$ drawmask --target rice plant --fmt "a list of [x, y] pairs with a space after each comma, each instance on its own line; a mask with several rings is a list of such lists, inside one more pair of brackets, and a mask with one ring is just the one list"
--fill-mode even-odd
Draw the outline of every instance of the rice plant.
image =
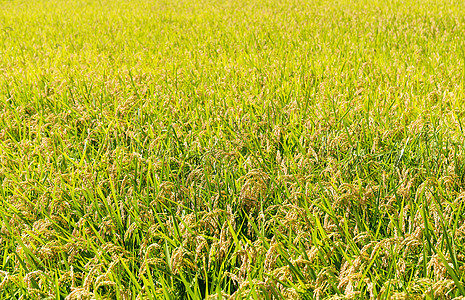
[[465, 299], [465, 144], [464, 140], [465, 52], [465, 6], [462, 1], [294, 0], [131, 0], [3, 0], [0, 9], [0, 299], [452, 299]]

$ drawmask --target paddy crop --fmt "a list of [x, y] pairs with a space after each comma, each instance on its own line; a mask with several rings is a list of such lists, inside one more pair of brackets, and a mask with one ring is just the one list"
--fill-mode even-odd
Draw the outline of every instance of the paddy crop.
[[463, 299], [465, 295], [465, 145], [464, 141], [465, 51], [465, 5], [460, 1], [419, 1], [189, 0], [92, 0], [3, 0], [0, 5], [0, 299], [274, 299]]

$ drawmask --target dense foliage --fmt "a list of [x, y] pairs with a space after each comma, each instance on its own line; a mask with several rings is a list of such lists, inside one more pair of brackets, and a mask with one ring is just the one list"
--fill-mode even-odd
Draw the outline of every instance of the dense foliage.
[[5, 0], [0, 3], [0, 299], [6, 299], [236, 299], [462, 299], [465, 295], [465, 148], [464, 139], [465, 53], [465, 6], [461, 1], [291, 0], [111, 0], [92, 1], [78, 0]]

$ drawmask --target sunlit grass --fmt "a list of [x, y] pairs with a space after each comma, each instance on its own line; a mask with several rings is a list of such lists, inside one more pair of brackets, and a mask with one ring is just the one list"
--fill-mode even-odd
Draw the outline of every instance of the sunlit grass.
[[460, 1], [271, 1], [118, 0], [114, 1], [14, 0], [0, 3], [0, 299], [148, 299], [460, 299], [465, 296], [464, 270], [465, 252], [465, 162], [463, 126], [465, 85], [465, 7]]

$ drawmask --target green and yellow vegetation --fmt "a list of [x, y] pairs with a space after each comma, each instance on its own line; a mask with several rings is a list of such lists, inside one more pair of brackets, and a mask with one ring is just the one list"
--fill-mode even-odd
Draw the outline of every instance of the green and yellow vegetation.
[[0, 299], [465, 299], [465, 65], [465, 5], [463, 1], [391, 0], [223, 0], [0, 0]]

